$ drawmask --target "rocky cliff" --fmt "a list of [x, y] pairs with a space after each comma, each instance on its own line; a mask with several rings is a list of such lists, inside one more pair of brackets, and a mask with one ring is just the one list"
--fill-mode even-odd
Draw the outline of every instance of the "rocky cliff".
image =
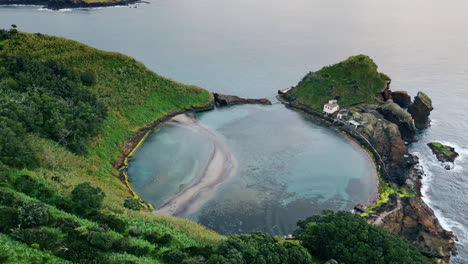
[[439, 263], [448, 262], [454, 248], [453, 233], [443, 229], [434, 214], [432, 209], [427, 206], [419, 197], [400, 197], [396, 194], [391, 194], [390, 201], [375, 209], [376, 213], [368, 219], [368, 222], [381, 226], [387, 230], [399, 235], [399, 236], [408, 240], [424, 255], [435, 260]]
[[415, 142], [416, 128], [414, 121], [412, 117], [408, 112], [401, 108], [398, 104], [394, 103], [392, 99], [390, 99], [383, 104], [378, 107], [378, 111], [383, 115], [385, 119], [397, 125], [401, 134], [402, 139], [407, 142]]

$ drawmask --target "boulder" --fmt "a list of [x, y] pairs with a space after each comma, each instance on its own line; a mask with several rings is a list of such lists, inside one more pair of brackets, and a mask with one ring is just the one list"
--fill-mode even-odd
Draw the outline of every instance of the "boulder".
[[415, 142], [416, 128], [415, 123], [411, 115], [397, 104], [390, 99], [380, 106], [378, 108], [379, 113], [383, 115], [385, 119], [397, 125], [401, 134], [403, 140], [407, 142]]
[[424, 93], [422, 92], [418, 92], [417, 96], [415, 98], [414, 102], [408, 107], [408, 111], [411, 115], [413, 118], [415, 122], [416, 128], [420, 129], [424, 129], [428, 127], [430, 123], [429, 115], [433, 108], [431, 99]]
[[215, 93], [214, 92], [214, 97], [216, 106], [220, 107], [233, 105], [242, 104], [260, 104], [271, 105], [271, 103], [268, 99], [264, 98], [258, 99], [246, 99], [231, 95], [226, 95]]
[[401, 107], [406, 108], [411, 104], [411, 96], [405, 91], [396, 91], [391, 93], [392, 100]]

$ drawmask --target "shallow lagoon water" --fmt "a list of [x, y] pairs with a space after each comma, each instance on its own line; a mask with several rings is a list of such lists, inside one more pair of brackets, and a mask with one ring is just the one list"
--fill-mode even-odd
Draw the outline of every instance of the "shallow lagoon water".
[[[412, 145], [410, 150], [420, 156], [427, 174], [424, 183], [424, 198], [435, 211], [444, 227], [455, 232], [458, 237], [459, 256], [452, 259], [452, 263], [468, 263], [468, 159], [466, 154], [456, 161], [455, 170], [445, 172], [425, 144], [432, 141], [441, 141], [453, 145], [465, 154], [468, 148], [466, 133], [468, 126], [468, 88], [468, 37], [466, 33], [468, 1], [462, 0], [445, 1], [425, 0], [404, 1], [342, 0], [325, 1], [317, 0], [236, 0], [154, 0], [137, 8], [119, 7], [113, 8], [56, 12], [41, 10], [37, 7], [18, 7], [0, 8], [0, 27], [7, 27], [14, 22], [21, 30], [57, 35], [77, 40], [101, 49], [121, 52], [136, 58], [158, 73], [182, 82], [195, 84], [212, 91], [248, 97], [267, 97], [274, 100], [275, 90], [294, 86], [306, 73], [361, 53], [372, 56], [381, 71], [392, 77], [392, 90], [407, 90], [413, 97], [420, 89], [432, 97], [435, 109], [431, 115], [433, 125], [419, 136], [420, 141]], [[278, 113], [288, 113], [287, 108]], [[220, 115], [217, 119], [221, 122], [224, 118]], [[279, 117], [271, 115], [272, 121]]]
[[[358, 202], [365, 202], [376, 187], [366, 152], [354, 146], [340, 133], [320, 125], [301, 114], [286, 110], [280, 103], [272, 106], [237, 106], [196, 114], [196, 120], [222, 136], [238, 161], [239, 167], [235, 176], [220, 184], [210, 200], [201, 206], [199, 210], [186, 216], [224, 234], [264, 231], [283, 235], [290, 234], [295, 228], [296, 221], [326, 209], [349, 210]], [[193, 134], [185, 128], [170, 123], [163, 126], [157, 133], [153, 133], [132, 158], [129, 168], [133, 186], [144, 199], [155, 203], [156, 207], [177, 191], [179, 184], [195, 179], [202, 167], [196, 165], [205, 163], [209, 155], [207, 151], [210, 142], [201, 135]], [[199, 144], [205, 140], [205, 144]]]

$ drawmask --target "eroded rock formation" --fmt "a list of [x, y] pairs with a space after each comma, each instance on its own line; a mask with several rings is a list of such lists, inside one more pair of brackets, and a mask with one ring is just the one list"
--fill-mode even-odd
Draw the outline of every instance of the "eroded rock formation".
[[411, 96], [405, 91], [396, 91], [391, 93], [392, 100], [397, 104], [404, 108], [407, 108], [411, 103]]
[[414, 119], [416, 127], [419, 129], [424, 129], [428, 127], [430, 123], [429, 115], [433, 108], [431, 99], [424, 93], [422, 92], [418, 92], [417, 96], [415, 98], [414, 102], [408, 107], [408, 111]]

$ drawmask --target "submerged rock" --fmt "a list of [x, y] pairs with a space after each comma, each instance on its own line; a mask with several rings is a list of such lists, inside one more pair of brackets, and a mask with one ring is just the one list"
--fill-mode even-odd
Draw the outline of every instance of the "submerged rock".
[[437, 159], [443, 163], [444, 168], [448, 170], [452, 168], [453, 167], [453, 163], [455, 160], [459, 155], [455, 150], [453, 147], [441, 144], [441, 143], [432, 142], [427, 144], [431, 149], [434, 155], [435, 154], [437, 158]]
[[392, 101], [393, 100], [389, 100], [382, 105], [378, 107], [378, 111], [389, 121], [397, 125], [400, 131], [403, 140], [409, 142], [415, 142], [416, 128], [415, 123], [413, 119], [409, 113], [403, 109], [397, 104]]
[[220, 107], [232, 105], [243, 104], [258, 104], [271, 105], [271, 103], [268, 99], [264, 98], [258, 99], [246, 99], [231, 95], [225, 95], [216, 93], [212, 94], [214, 95], [216, 106]]
[[424, 93], [422, 92], [418, 92], [417, 96], [415, 98], [414, 102], [409, 106], [408, 111], [411, 115], [413, 118], [415, 122], [416, 128], [420, 129], [424, 129], [428, 127], [430, 123], [429, 115], [433, 108], [431, 99]]
[[392, 92], [391, 96], [392, 96], [393, 101], [400, 106], [404, 108], [407, 108], [411, 103], [411, 96], [405, 91], [394, 91], [396, 92]]

